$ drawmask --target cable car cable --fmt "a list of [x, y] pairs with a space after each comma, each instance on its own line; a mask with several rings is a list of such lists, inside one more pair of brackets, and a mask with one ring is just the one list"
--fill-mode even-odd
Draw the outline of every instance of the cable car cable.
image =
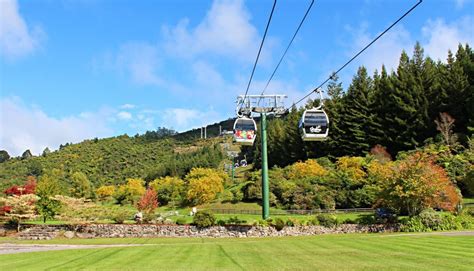
[[262, 48], [265, 40], [270, 23], [272, 18], [277, 1], [278, 0], [274, 0], [273, 6], [269, 17], [261, 43], [259, 49], [252, 71], [247, 87], [243, 100], [241, 102], [241, 109], [242, 107], [242, 106], [248, 93], [249, 88], [258, 62], [261, 51]]
[[414, 10], [417, 6], [421, 4], [423, 0], [420, 0], [399, 18], [386, 29], [367, 45], [355, 55], [341, 67], [335, 72], [334, 72], [323, 82], [309, 93], [295, 103], [292, 104], [295, 105], [301, 102], [307, 98], [324, 85], [342, 70], [369, 47], [374, 43], [387, 32], [392, 28], [405, 17]]
[[287, 47], [280, 59], [278, 63], [270, 77], [265, 86], [261, 94], [262, 95], [264, 95], [265, 92], [270, 83], [283, 60], [287, 53], [295, 38], [304, 22], [312, 7], [314, 3], [314, 0], [312, 0], [305, 14], [295, 32]]

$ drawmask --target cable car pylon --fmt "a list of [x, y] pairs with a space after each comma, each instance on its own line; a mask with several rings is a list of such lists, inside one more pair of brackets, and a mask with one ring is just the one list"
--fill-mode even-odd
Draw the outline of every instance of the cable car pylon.
[[288, 97], [285, 95], [275, 94], [271, 95], [239, 95], [237, 98], [237, 106], [236, 110], [237, 118], [234, 123], [234, 141], [239, 144], [244, 145], [253, 145], [255, 140], [257, 128], [256, 124], [252, 117], [252, 114], [260, 114], [260, 121], [262, 169], [262, 218], [266, 220], [269, 218], [269, 190], [268, 171], [267, 142], [266, 119], [268, 113], [277, 116], [284, 114], [286, 111], [283, 100]]

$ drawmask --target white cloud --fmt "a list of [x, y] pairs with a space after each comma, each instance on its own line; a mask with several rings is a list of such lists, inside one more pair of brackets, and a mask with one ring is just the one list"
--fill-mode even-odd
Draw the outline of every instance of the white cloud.
[[137, 105], [131, 104], [124, 104], [119, 107], [122, 109], [134, 109], [136, 106]]
[[469, 0], [454, 0], [455, 4], [457, 9], [459, 9], [463, 8], [464, 4]]
[[133, 82], [143, 85], [161, 85], [165, 82], [156, 74], [161, 65], [160, 59], [158, 56], [158, 51], [157, 46], [146, 42], [129, 42], [120, 46], [119, 50], [115, 53], [107, 53], [100, 57], [94, 59], [92, 64], [95, 71], [106, 70], [112, 70], [130, 77]]
[[132, 118], [132, 114], [130, 112], [124, 111], [120, 111], [122, 112], [117, 113], [117, 117], [122, 120], [131, 120]]
[[474, 44], [474, 21], [473, 17], [467, 16], [451, 23], [446, 23], [443, 19], [429, 20], [422, 29], [423, 36], [427, 39], [427, 43], [423, 46], [427, 55], [436, 60], [446, 61], [448, 50], [456, 51], [459, 43], [465, 43]]
[[196, 61], [198, 62], [194, 63], [192, 67], [195, 78], [198, 83], [208, 86], [222, 87], [225, 83], [225, 81], [221, 75], [213, 66], [206, 62], [202, 61]]
[[255, 56], [258, 46], [260, 38], [256, 29], [250, 22], [250, 14], [245, 8], [242, 1], [216, 0], [213, 3], [205, 18], [194, 28], [189, 28], [189, 19], [183, 19], [174, 27], [163, 27], [163, 31], [166, 41], [165, 47], [168, 51], [183, 57], [188, 57], [203, 53], [211, 53], [235, 58], [248, 60]]
[[204, 126], [205, 125], [214, 123], [222, 120], [222, 116], [218, 113], [212, 109], [204, 110], [191, 109], [183, 108], [170, 108], [163, 111], [161, 122], [164, 127], [168, 127], [181, 132], [190, 129]]
[[[402, 26], [398, 26], [388, 32], [358, 57], [357, 62], [366, 67], [370, 73], [376, 70], [380, 70], [382, 65], [386, 66], [387, 70], [394, 69], [397, 67], [402, 50], [410, 52], [414, 45], [414, 42], [410, 36], [410, 33]], [[352, 49], [348, 52], [347, 57], [351, 57], [357, 53], [374, 39], [379, 33], [375, 34], [369, 34], [367, 31], [367, 25], [363, 24], [356, 30], [348, 26], [347, 30], [356, 33], [352, 45]]]
[[2, 0], [0, 3], [0, 54], [8, 58], [18, 58], [29, 54], [39, 47], [40, 43], [40, 40], [44, 38], [44, 32], [39, 26], [29, 27], [20, 14], [18, 4], [16, 0]]
[[[371, 74], [375, 69], [380, 70], [383, 63], [388, 70], [395, 69], [398, 65], [401, 52], [404, 49], [410, 56], [417, 39], [424, 49], [425, 55], [437, 60], [446, 61], [448, 50], [456, 51], [459, 43], [474, 43], [474, 21], [473, 17], [467, 16], [446, 24], [443, 19], [427, 20], [421, 30], [423, 36], [415, 38], [402, 26], [396, 27], [388, 32], [357, 58], [357, 64], [354, 69], [360, 65], [364, 65]], [[357, 32], [354, 28], [348, 27], [347, 31], [356, 33], [351, 42], [351, 47], [347, 54], [348, 57], [352, 56], [371, 41], [379, 33], [373, 34], [369, 34], [366, 25], [362, 24]], [[341, 76], [344, 81], [348, 79], [345, 72]], [[350, 71], [351, 77], [355, 71]]]
[[1, 98], [0, 103], [0, 148], [5, 149], [13, 156], [21, 155], [22, 152], [29, 148], [35, 154], [40, 154], [46, 146], [52, 149], [57, 149], [59, 145], [68, 142], [77, 142], [95, 137], [103, 137], [112, 135], [113, 131], [108, 127], [106, 122], [112, 111], [106, 108], [102, 109], [97, 112], [86, 112], [82, 113], [78, 116], [72, 116], [60, 118], [51, 117], [37, 107], [27, 105], [17, 98]]

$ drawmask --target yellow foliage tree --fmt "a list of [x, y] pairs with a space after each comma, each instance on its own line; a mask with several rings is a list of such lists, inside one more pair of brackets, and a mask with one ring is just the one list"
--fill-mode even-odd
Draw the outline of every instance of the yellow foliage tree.
[[125, 200], [129, 201], [132, 205], [136, 203], [141, 197], [145, 192], [144, 181], [141, 179], [137, 179], [129, 178], [131, 179], [127, 179], [127, 183], [124, 185], [119, 186], [115, 194], [116, 199], [120, 202], [124, 202], [122, 201]]
[[287, 173], [287, 177], [290, 179], [300, 179], [308, 177], [317, 177], [326, 175], [328, 173], [327, 170], [317, 163], [315, 160], [310, 159], [303, 162], [297, 162], [294, 164], [288, 167]]
[[105, 185], [107, 186], [102, 186], [97, 189], [96, 188], [96, 193], [97, 197], [101, 200], [107, 200], [111, 198], [114, 194], [116, 190], [115, 186], [111, 185]]
[[163, 205], [171, 204], [173, 207], [177, 205], [183, 196], [185, 185], [183, 180], [177, 177], [166, 176], [155, 180], [150, 183], [149, 186], [154, 189], [157, 193], [158, 197], [158, 201]]
[[211, 201], [216, 198], [217, 194], [223, 191], [224, 189], [223, 183], [224, 179], [222, 174], [216, 170], [204, 168], [193, 168], [188, 174], [185, 178], [188, 186], [188, 190], [187, 195], [188, 200], [194, 204], [203, 204]]
[[347, 173], [352, 180], [356, 180], [360, 181], [366, 178], [366, 174], [363, 168], [365, 162], [363, 157], [350, 157], [346, 156], [338, 158], [338, 159], [336, 163], [337, 170], [343, 171]]
[[393, 175], [395, 171], [395, 166], [393, 162], [387, 162], [383, 163], [378, 160], [372, 160], [367, 166], [367, 171], [368, 179], [369, 179], [371, 183], [382, 184], [388, 181]]

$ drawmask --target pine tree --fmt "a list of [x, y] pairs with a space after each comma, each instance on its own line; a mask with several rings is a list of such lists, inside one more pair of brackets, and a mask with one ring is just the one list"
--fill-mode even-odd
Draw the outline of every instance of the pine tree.
[[305, 146], [301, 137], [298, 125], [303, 113], [303, 109], [297, 109], [295, 105], [293, 105], [289, 113], [286, 117], [285, 133], [287, 134], [287, 139], [283, 149], [286, 156], [284, 160], [281, 164], [281, 166], [285, 166], [298, 161], [306, 159], [306, 155]]
[[360, 67], [357, 73], [348, 89], [347, 94], [344, 98], [343, 107], [341, 118], [344, 122], [341, 122], [341, 128], [343, 131], [340, 141], [340, 147], [345, 155], [352, 155], [357, 156], [369, 151], [369, 145], [368, 138], [371, 112], [369, 107], [371, 103], [369, 99], [372, 84], [372, 80], [368, 75], [365, 67]]
[[375, 95], [374, 110], [379, 123], [381, 123], [382, 128], [378, 132], [380, 136], [380, 140], [379, 144], [386, 147], [390, 150], [394, 149], [396, 147], [394, 146], [395, 138], [398, 133], [398, 127], [394, 126], [393, 125], [395, 121], [396, 113], [396, 97], [394, 91], [393, 80], [392, 78], [396, 75], [388, 75], [385, 66], [382, 66], [380, 77], [375, 82], [377, 91]]
[[338, 78], [336, 74], [328, 84], [327, 89], [327, 93], [329, 97], [324, 103], [324, 109], [328, 116], [329, 122], [329, 135], [327, 140], [322, 142], [308, 142], [306, 143], [308, 151], [308, 157], [320, 157], [328, 155], [333, 158], [342, 155], [342, 154], [339, 148], [342, 134], [343, 136], [343, 131], [340, 126], [342, 121], [341, 116], [343, 108], [343, 100], [344, 94], [342, 86], [342, 83], [338, 82]]

